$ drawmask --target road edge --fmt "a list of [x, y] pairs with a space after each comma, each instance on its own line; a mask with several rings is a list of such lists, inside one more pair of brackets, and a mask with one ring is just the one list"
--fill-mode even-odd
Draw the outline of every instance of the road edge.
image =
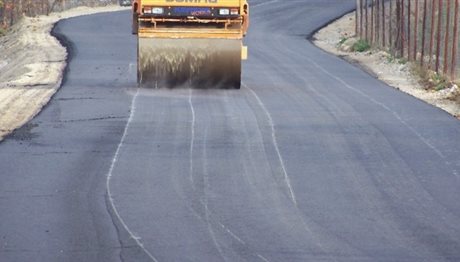
[[[322, 31], [335, 24], [339, 27], [346, 20], [355, 17], [355, 8], [341, 15], [317, 30], [308, 36], [307, 40], [321, 50], [327, 53], [335, 56], [355, 66], [368, 74], [372, 77], [384, 83], [388, 86], [393, 88], [437, 108], [441, 109], [455, 118], [460, 119], [460, 105], [457, 105], [455, 101], [451, 101], [451, 93], [455, 92], [459, 92], [459, 88], [455, 85], [447, 90], [434, 92], [424, 89], [419, 83], [419, 77], [409, 70], [403, 74], [407, 81], [395, 81], [382, 74], [382, 66], [385, 62], [380, 60], [380, 65], [367, 61], [363, 58], [363, 54], [359, 53], [340, 50], [337, 46], [341, 39], [337, 38], [335, 43], [329, 43], [323, 39], [321, 35]], [[371, 56], [381, 56], [386, 51], [371, 49]], [[349, 34], [351, 40], [354, 35], [354, 29], [351, 35]], [[342, 28], [344, 33], [348, 30]]]
[[[61, 33], [55, 30], [58, 23], [64, 20], [76, 17], [101, 13], [105, 13], [121, 11], [130, 9], [130, 7], [121, 7], [117, 5], [107, 5], [109, 6], [91, 8], [85, 7], [79, 7], [67, 10], [61, 13], [53, 13], [48, 16], [41, 16], [34, 18], [25, 18], [25, 20], [30, 19], [41, 20], [42, 24], [38, 27], [39, 33], [44, 39], [47, 39], [47, 44], [56, 49], [64, 49], [64, 52], [56, 54], [52, 54], [52, 57], [39, 58], [32, 62], [41, 64], [46, 68], [53, 66], [58, 72], [56, 76], [47, 82], [45, 90], [37, 96], [31, 96], [26, 92], [32, 92], [33, 86], [45, 86], [40, 82], [46, 79], [48, 71], [42, 70], [32, 71], [25, 74], [22, 72], [17, 74], [14, 79], [3, 82], [5, 89], [9, 88], [13, 89], [16, 88], [29, 89], [16, 95], [10, 100], [21, 100], [21, 106], [16, 109], [12, 107], [1, 116], [10, 120], [5, 122], [1, 121], [0, 143], [11, 137], [14, 137], [14, 132], [23, 127], [42, 112], [66, 81], [66, 74], [68, 70], [68, 65], [72, 57], [72, 43]], [[16, 56], [9, 62], [12, 64], [18, 64], [26, 68], [29, 64], [21, 64], [20, 57]], [[39, 53], [44, 51], [37, 47], [34, 52]], [[26, 75], [28, 83], [21, 83]], [[57, 40], [57, 44], [52, 42]], [[5, 91], [0, 88], [0, 92]], [[26, 27], [20, 30], [26, 30]], [[14, 121], [10, 121], [13, 117]]]

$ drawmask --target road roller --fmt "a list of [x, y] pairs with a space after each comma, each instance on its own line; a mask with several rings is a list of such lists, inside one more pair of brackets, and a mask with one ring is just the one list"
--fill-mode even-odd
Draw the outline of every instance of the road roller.
[[243, 39], [248, 29], [249, 23], [249, 7], [246, 0], [135, 0], [132, 5], [133, 11], [132, 32], [137, 35], [138, 43], [137, 79], [139, 87], [162, 88], [187, 87], [194, 88], [232, 88], [239, 89], [241, 84], [241, 62], [247, 58], [247, 47], [243, 45]]

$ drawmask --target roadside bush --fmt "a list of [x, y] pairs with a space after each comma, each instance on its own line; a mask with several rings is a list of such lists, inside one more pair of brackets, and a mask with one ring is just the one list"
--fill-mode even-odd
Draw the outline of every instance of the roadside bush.
[[420, 78], [420, 83], [428, 90], [432, 90], [439, 91], [448, 88], [455, 83], [450, 81], [449, 78], [441, 74], [439, 74], [433, 71], [421, 66], [417, 64], [415, 64], [411, 66], [411, 70], [413, 74], [418, 75]]
[[448, 78], [440, 74], [436, 73], [435, 73], [431, 79], [430, 83], [431, 82], [433, 84], [433, 88], [437, 91], [445, 89], [449, 87], [449, 82]]
[[353, 46], [353, 50], [357, 52], [363, 52], [368, 51], [371, 47], [371, 46], [367, 41], [363, 39], [359, 39]]

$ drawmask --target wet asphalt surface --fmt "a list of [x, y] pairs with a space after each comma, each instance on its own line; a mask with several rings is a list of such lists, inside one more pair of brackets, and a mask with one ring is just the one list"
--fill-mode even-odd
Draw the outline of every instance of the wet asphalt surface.
[[130, 35], [129, 12], [92, 15], [61, 21], [55, 29], [55, 34], [63, 34], [67, 39], [72, 56], [63, 86], [43, 112], [0, 144], [0, 261], [460, 261], [460, 122], [444, 112], [395, 90], [376, 80], [358, 68], [319, 50], [305, 39], [315, 29], [351, 9], [355, 0], [271, 1], [253, 0], [251, 28], [246, 40], [251, 56], [243, 65], [243, 85], [242, 90], [136, 89], [136, 38]]

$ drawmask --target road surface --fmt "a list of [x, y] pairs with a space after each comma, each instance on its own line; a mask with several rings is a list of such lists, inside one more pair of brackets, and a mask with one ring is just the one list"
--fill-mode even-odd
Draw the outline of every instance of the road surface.
[[354, 0], [269, 1], [253, 0], [251, 28], [246, 41], [250, 49], [250, 59], [244, 63], [243, 86], [241, 90], [138, 90], [135, 83], [136, 39], [130, 35], [129, 12], [92, 15], [61, 21], [55, 30], [66, 37], [72, 55], [64, 85], [41, 114], [0, 144], [0, 261], [418, 261], [460, 261], [460, 123], [446, 113], [389, 87], [357, 68], [314, 47], [305, 38], [320, 26], [353, 8]]

